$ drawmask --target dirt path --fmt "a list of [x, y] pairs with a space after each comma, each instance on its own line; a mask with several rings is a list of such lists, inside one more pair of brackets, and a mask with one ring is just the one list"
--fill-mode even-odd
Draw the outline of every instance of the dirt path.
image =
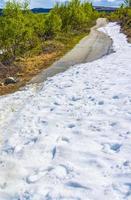
[[71, 66], [75, 65], [76, 64], [90, 62], [94, 60], [98, 59], [107, 54], [110, 53], [111, 45], [112, 47], [112, 42], [111, 38], [107, 35], [103, 33], [98, 31], [97, 29], [106, 25], [107, 24], [107, 20], [104, 18], [99, 18], [97, 21], [96, 26], [94, 26], [91, 30], [90, 34], [81, 40], [79, 44], [77, 44], [74, 48], [58, 61], [57, 61], [50, 67], [44, 70], [30, 81], [30, 83], [39, 83], [44, 81], [49, 77], [53, 76], [58, 73], [62, 72], [66, 70]]

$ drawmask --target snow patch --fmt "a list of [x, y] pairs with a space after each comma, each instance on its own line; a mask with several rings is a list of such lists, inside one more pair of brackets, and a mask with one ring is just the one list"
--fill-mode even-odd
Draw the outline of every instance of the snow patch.
[[131, 59], [131, 45], [127, 43], [126, 36], [120, 32], [120, 27], [115, 23], [110, 23], [99, 30], [108, 34], [112, 39], [115, 52], [100, 59], [93, 62], [74, 66], [65, 72], [48, 79], [46, 82], [39, 85], [32, 85], [21, 91], [0, 98], [0, 200], [96, 200], [100, 199], [105, 200], [131, 200], [131, 147], [130, 143], [131, 137]]

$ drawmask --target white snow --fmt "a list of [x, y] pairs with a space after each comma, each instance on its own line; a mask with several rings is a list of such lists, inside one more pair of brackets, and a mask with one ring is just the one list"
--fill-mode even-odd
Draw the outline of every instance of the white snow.
[[110, 23], [105, 27], [100, 29], [108, 34], [113, 40], [113, 47], [115, 52], [100, 59], [90, 63], [78, 65], [73, 67], [67, 71], [50, 78], [46, 82], [39, 85], [33, 85], [24, 89], [14, 94], [8, 95], [0, 98], [0, 200], [131, 200], [131, 45], [127, 43], [125, 35], [120, 32], [120, 27], [115, 23]]

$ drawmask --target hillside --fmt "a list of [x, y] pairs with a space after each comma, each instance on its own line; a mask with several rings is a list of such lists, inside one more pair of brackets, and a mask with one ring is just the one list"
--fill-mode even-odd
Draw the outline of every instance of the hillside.
[[[97, 11], [101, 12], [105, 11], [106, 12], [113, 12], [118, 8], [110, 7], [106, 7], [102, 6], [104, 7], [100, 6], [94, 6], [94, 7]], [[46, 13], [50, 12], [51, 8], [34, 8], [30, 10], [34, 13]], [[0, 9], [0, 16], [2, 13], [2, 9]]]
[[65, 72], [57, 75], [40, 84], [31, 85], [14, 94], [5, 96], [0, 98], [0, 141], [0, 153], [1, 157], [0, 168], [0, 199], [3, 200], [60, 200], [96, 200], [100, 199], [105, 200], [131, 200], [130, 186], [131, 154], [131, 147], [130, 143], [131, 137], [131, 68], [131, 46], [127, 43], [126, 36], [120, 32], [120, 27], [114, 23], [110, 23], [99, 30], [109, 35], [113, 41], [113, 47], [114, 53], [92, 62], [74, 66]]

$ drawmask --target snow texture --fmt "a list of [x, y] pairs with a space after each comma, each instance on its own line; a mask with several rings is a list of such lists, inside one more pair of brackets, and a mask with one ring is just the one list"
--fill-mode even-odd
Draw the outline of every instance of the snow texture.
[[120, 27], [115, 23], [110, 23], [105, 27], [99, 29], [111, 37], [113, 41], [113, 53], [93, 62], [79, 65], [72, 67], [65, 72], [57, 75], [38, 85], [31, 85], [23, 90], [10, 95], [0, 97], [0, 200], [131, 200], [131, 56], [131, 46], [127, 41], [126, 36], [120, 32]]

